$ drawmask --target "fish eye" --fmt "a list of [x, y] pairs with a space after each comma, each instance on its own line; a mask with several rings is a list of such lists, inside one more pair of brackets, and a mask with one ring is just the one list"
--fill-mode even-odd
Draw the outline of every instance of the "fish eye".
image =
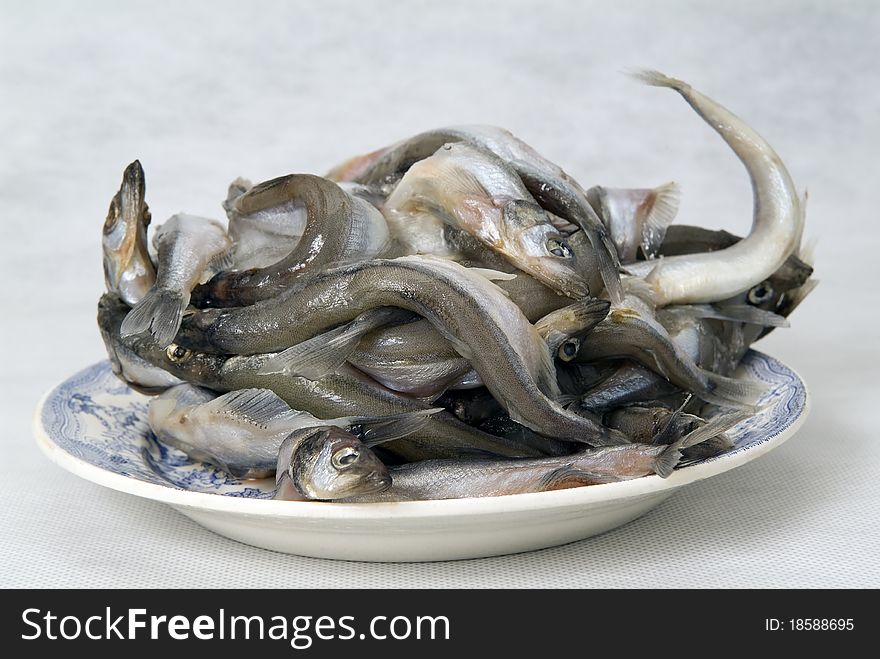
[[561, 360], [567, 362], [572, 360], [578, 353], [580, 345], [580, 340], [575, 337], [564, 342], [559, 348], [558, 355]]
[[181, 363], [187, 360], [192, 354], [190, 350], [173, 343], [166, 348], [166, 355], [170, 361], [177, 363]]
[[773, 296], [774, 292], [773, 288], [768, 281], [764, 281], [751, 289], [748, 294], [748, 301], [753, 304], [759, 304], [767, 301]]
[[563, 258], [571, 258], [573, 254], [569, 246], [564, 241], [554, 238], [548, 240], [546, 247], [549, 253], [555, 256]]
[[355, 463], [359, 457], [359, 452], [356, 448], [350, 447], [344, 447], [333, 454], [331, 461], [336, 468], [343, 469], [348, 467]]

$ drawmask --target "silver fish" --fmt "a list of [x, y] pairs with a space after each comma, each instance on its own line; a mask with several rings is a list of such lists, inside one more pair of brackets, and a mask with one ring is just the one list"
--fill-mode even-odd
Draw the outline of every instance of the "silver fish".
[[[547, 211], [582, 228], [588, 238], [595, 256], [595, 262], [611, 301], [615, 303], [622, 299], [619, 266], [615, 248], [604, 226], [587, 200], [583, 189], [557, 165], [549, 161], [527, 144], [506, 130], [491, 126], [459, 126], [428, 131], [366, 155], [353, 158], [335, 168], [327, 175], [331, 178], [380, 186], [393, 185], [415, 163], [430, 156], [446, 143], [465, 142], [492, 152], [515, 170], [531, 194]], [[592, 295], [598, 295], [599, 290], [592, 290]]]
[[371, 425], [370, 442], [374, 444], [405, 436], [419, 429], [429, 415], [441, 410], [435, 409], [408, 413], [391, 418], [371, 417], [346, 417], [324, 420], [318, 419], [307, 412], [294, 410], [273, 392], [266, 389], [248, 389], [238, 390], [219, 396], [214, 392], [184, 383], [170, 389], [150, 401], [148, 419], [151, 428], [159, 439], [184, 451], [191, 457], [217, 466], [234, 476], [242, 478], [264, 478], [274, 474], [281, 444], [294, 432], [332, 426], [349, 430], [355, 425], [362, 432]]
[[752, 229], [748, 236], [728, 248], [714, 252], [664, 258], [659, 262], [646, 261], [627, 265], [627, 271], [646, 280], [650, 284], [653, 301], [659, 306], [682, 303], [712, 302], [733, 297], [755, 286], [775, 272], [799, 246], [804, 225], [804, 209], [787, 169], [770, 145], [736, 116], [686, 83], [653, 71], [646, 71], [637, 76], [649, 85], [671, 88], [678, 92], [711, 127], [717, 131], [747, 168], [753, 188], [754, 210]]
[[537, 459], [503, 460], [436, 460], [389, 467], [392, 485], [384, 491], [349, 499], [358, 502], [374, 502], [486, 497], [546, 491], [626, 480], [653, 474], [668, 477], [680, 460], [682, 450], [718, 435], [745, 418], [745, 413], [730, 413], [720, 415], [669, 445], [634, 444], [585, 450], [573, 455]]
[[622, 304], [612, 309], [607, 318], [592, 330], [589, 341], [583, 341], [577, 356], [578, 360], [590, 362], [604, 359], [630, 358], [653, 370], [677, 386], [696, 395], [706, 401], [727, 405], [752, 406], [764, 390], [757, 382], [728, 378], [699, 367], [692, 353], [671, 337], [668, 331], [658, 320], [653, 310], [636, 295], [627, 295]]
[[[565, 409], [554, 400], [559, 396], [553, 362], [541, 336], [503, 292], [483, 276], [448, 260], [424, 256], [412, 256], [389, 260], [375, 260], [329, 270], [269, 301], [240, 309], [203, 311], [189, 317], [180, 341], [188, 347], [245, 355], [277, 350], [309, 338], [334, 325], [351, 320], [364, 311], [381, 306], [396, 306], [422, 315], [455, 346], [461, 356], [469, 360], [487, 387], [516, 421], [540, 433], [566, 440], [598, 445], [626, 443], [628, 439]], [[273, 370], [284, 370], [283, 354], [272, 365]]]
[[445, 232], [447, 224], [464, 232], [546, 285], [578, 300], [590, 294], [589, 288], [564, 237], [534, 200], [515, 172], [491, 152], [462, 142], [446, 144], [429, 157], [417, 162], [407, 171], [382, 207], [397, 240], [403, 244], [405, 252], [449, 256]]
[[610, 372], [604, 369], [595, 369], [595, 365], [572, 363], [572, 368], [590, 367], [589, 380], [578, 379], [575, 385], [567, 389], [567, 393], [579, 397], [579, 408], [595, 413], [600, 413], [634, 403], [646, 403], [677, 396], [681, 390], [661, 375], [650, 369], [637, 363], [626, 360], [612, 367]]
[[154, 242], [158, 255], [157, 260], [158, 268], [156, 282], [147, 294], [135, 306], [122, 324], [121, 333], [123, 338], [148, 338], [154, 341], [161, 347], [166, 347], [172, 342], [179, 328], [193, 288], [201, 281], [205, 280], [227, 263], [228, 253], [231, 244], [222, 225], [210, 219], [183, 214], [173, 216], [158, 229], [154, 237]]
[[282, 444], [277, 457], [275, 498], [285, 500], [334, 500], [357, 496], [370, 496], [388, 489], [391, 484], [391, 478], [386, 467], [373, 452], [351, 433], [335, 426], [325, 426], [294, 431]]
[[306, 208], [307, 221], [302, 235], [291, 252], [279, 261], [263, 268], [221, 273], [193, 294], [194, 305], [214, 307], [243, 306], [277, 295], [305, 273], [314, 272], [331, 264], [359, 259], [369, 259], [381, 253], [388, 244], [388, 229], [383, 215], [369, 203], [342, 190], [337, 184], [317, 176], [302, 174], [293, 174], [261, 183], [234, 200], [234, 213], [248, 217], [258, 214], [288, 214], [292, 204], [301, 204]]
[[148, 251], [147, 230], [151, 220], [151, 215], [145, 200], [145, 177], [140, 162], [136, 160], [125, 169], [120, 189], [112, 199], [104, 225], [102, 239], [104, 272], [107, 291], [117, 295], [129, 305], [134, 307], [155, 284], [156, 272]]

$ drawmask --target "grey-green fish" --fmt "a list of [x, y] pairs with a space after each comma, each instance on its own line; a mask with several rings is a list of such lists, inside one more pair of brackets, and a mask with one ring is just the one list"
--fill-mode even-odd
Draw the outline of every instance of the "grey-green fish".
[[302, 235], [291, 252], [277, 262], [262, 268], [221, 273], [194, 293], [193, 302], [198, 306], [224, 307], [248, 305], [274, 296], [284, 290], [303, 274], [316, 271], [329, 265], [359, 259], [369, 259], [381, 253], [388, 244], [388, 229], [384, 218], [378, 209], [362, 199], [348, 194], [335, 183], [314, 175], [292, 174], [264, 182], [250, 189], [232, 202], [233, 213], [242, 217], [287, 215], [300, 203], [305, 208], [307, 219]]
[[[469, 361], [487, 387], [504, 406], [513, 419], [544, 435], [599, 446], [629, 442], [625, 437], [564, 409], [556, 400], [559, 395], [553, 362], [542, 338], [514, 303], [488, 279], [451, 261], [427, 256], [411, 256], [390, 260], [375, 260], [327, 270], [272, 300], [240, 309], [202, 311], [189, 317], [180, 341], [187, 347], [244, 355], [274, 351], [302, 342], [331, 327], [351, 320], [367, 310], [383, 306], [396, 306], [422, 315], [455, 346], [460, 355]], [[272, 365], [274, 370], [283, 370], [283, 358]]]
[[[317, 381], [304, 378], [260, 373], [261, 368], [274, 357], [274, 353], [233, 357], [194, 351], [174, 343], [163, 350], [151, 341], [132, 344], [131, 350], [143, 361], [189, 383], [220, 392], [254, 388], [271, 389], [293, 409], [310, 411], [315, 417], [328, 419], [364, 415], [384, 417], [432, 409], [425, 401], [391, 391], [355, 369], [345, 366]], [[544, 455], [542, 451], [482, 432], [465, 424], [446, 411], [428, 417], [423, 427], [412, 435], [383, 445], [382, 449], [404, 460], [414, 460], [455, 457], [471, 452], [496, 456], [529, 457]], [[114, 295], [103, 295], [98, 306], [98, 323], [103, 335], [110, 337], [111, 344], [118, 341], [120, 325], [129, 308]]]

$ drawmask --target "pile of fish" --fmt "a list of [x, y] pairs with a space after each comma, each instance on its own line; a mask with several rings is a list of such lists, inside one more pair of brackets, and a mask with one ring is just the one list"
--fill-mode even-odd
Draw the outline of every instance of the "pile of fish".
[[296, 173], [253, 185], [243, 178], [232, 182], [223, 205], [229, 223], [178, 213], [156, 229], [149, 249], [144, 173], [138, 161], [127, 167], [104, 226], [103, 243], [107, 291], [100, 300], [98, 322], [115, 374], [133, 388], [152, 397], [148, 420], [157, 439], [240, 479], [274, 477], [278, 499], [368, 502], [492, 496], [606, 483], [655, 474], [667, 478], [675, 468], [732, 448], [726, 431], [755, 412], [762, 386], [731, 376], [751, 344], [771, 330], [789, 325], [786, 318], [816, 284], [801, 245], [805, 206], [781, 160], [764, 140], [729, 111], [681, 81], [646, 71], [644, 82], [676, 90], [729, 145], [748, 170], [754, 193], [754, 222], [747, 237], [672, 223], [678, 209], [678, 188], [673, 182], [651, 189], [585, 188], [508, 131], [483, 125], [429, 131], [343, 163], [323, 177]]

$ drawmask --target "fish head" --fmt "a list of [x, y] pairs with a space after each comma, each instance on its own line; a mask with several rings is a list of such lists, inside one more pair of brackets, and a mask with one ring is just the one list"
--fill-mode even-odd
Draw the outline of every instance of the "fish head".
[[575, 299], [587, 297], [590, 293], [589, 284], [579, 272], [577, 253], [571, 247], [567, 239], [550, 221], [543, 209], [536, 203], [525, 200], [512, 200], [503, 207], [505, 238], [501, 251], [517, 266], [549, 287]]
[[311, 429], [308, 435], [297, 444], [290, 457], [286, 473], [296, 488], [311, 499], [330, 500], [345, 498], [384, 491], [391, 485], [391, 478], [387, 469], [371, 449], [349, 432], [334, 426]]
[[144, 173], [139, 161], [134, 161], [125, 170], [120, 188], [111, 201], [103, 229], [102, 245], [105, 280], [108, 291], [117, 294], [126, 302], [132, 305], [137, 303], [154, 284], [156, 274], [147, 249], [146, 234], [151, 217], [145, 198], [145, 182]]

